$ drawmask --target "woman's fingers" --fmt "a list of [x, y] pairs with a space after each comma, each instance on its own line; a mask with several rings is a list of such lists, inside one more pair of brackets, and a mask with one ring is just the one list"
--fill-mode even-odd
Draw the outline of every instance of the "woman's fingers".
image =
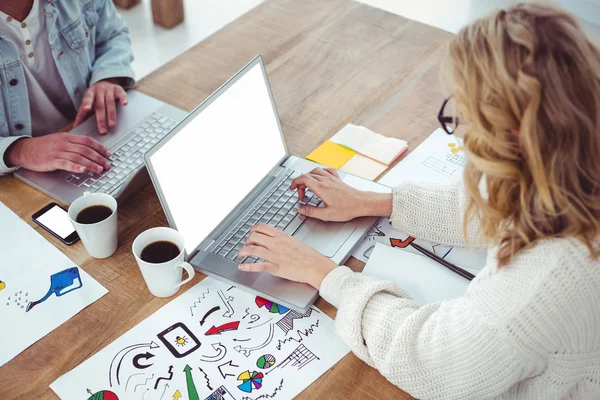
[[258, 224], [254, 226], [250, 229], [251, 234], [252, 233], [258, 233], [271, 237], [275, 237], [281, 234], [282, 232], [273, 227], [270, 226], [265, 224]]
[[274, 266], [272, 263], [253, 263], [251, 264], [240, 264], [239, 267], [240, 270], [246, 272], [264, 272], [271, 273]]
[[271, 251], [263, 247], [259, 246], [249, 246], [241, 248], [238, 252], [237, 258], [240, 259], [245, 257], [249, 257], [260, 258], [265, 260], [269, 260], [272, 256]]
[[271, 244], [272, 238], [272, 237], [266, 235], [258, 232], [252, 232], [251, 230], [251, 233], [247, 239], [246, 242], [246, 246], [261, 246], [269, 249]]

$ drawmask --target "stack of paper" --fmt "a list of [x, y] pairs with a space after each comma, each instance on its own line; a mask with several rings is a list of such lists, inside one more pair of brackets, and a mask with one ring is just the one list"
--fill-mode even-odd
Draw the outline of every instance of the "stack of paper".
[[375, 133], [364, 127], [348, 124], [329, 140], [324, 143], [306, 157], [310, 160], [369, 180], [374, 180], [384, 172], [407, 148], [407, 142], [393, 138], [388, 138], [382, 135]]
[[348, 124], [329, 140], [353, 151], [359, 154], [385, 165], [387, 167], [397, 159], [401, 154], [405, 152], [408, 146], [406, 141], [394, 138], [389, 138], [374, 132], [364, 127]]

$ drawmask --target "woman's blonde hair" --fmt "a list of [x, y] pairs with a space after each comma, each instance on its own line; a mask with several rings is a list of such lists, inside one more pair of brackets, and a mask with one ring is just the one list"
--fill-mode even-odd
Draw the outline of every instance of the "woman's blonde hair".
[[[575, 18], [560, 9], [532, 4], [521, 4], [504, 11], [499, 11], [462, 29], [450, 46], [451, 71], [459, 117], [468, 122], [469, 132], [464, 135], [468, 162], [465, 171], [465, 181], [469, 198], [464, 226], [474, 217], [480, 217], [484, 234], [499, 245], [498, 266], [504, 266], [518, 253], [544, 239], [562, 237], [576, 237], [587, 245], [594, 258], [599, 255], [594, 243], [600, 233], [600, 52], [586, 37]], [[480, 193], [482, 179], [487, 186], [487, 196]]]

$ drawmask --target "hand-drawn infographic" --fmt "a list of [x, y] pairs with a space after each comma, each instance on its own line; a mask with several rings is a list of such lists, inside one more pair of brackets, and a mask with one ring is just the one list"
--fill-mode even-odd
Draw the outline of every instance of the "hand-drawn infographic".
[[0, 291], [4, 290], [6, 287], [6, 283], [0, 280]]
[[200, 348], [201, 343], [185, 324], [178, 322], [157, 334], [157, 336], [174, 356], [178, 358], [183, 358]]
[[118, 396], [113, 392], [108, 390], [104, 390], [94, 393], [93, 393], [88, 388], [88, 392], [91, 396], [86, 400], [119, 400]]
[[250, 371], [243, 371], [237, 378], [237, 380], [243, 382], [237, 386], [240, 390], [247, 393], [251, 393], [253, 390], [257, 390], [262, 388], [262, 383], [264, 376], [264, 374], [260, 372], [254, 371], [251, 374]]
[[207, 277], [79, 366], [50, 385], [60, 398], [67, 400], [79, 400], [89, 397], [88, 388], [95, 394], [108, 390], [122, 400], [226, 400], [291, 399], [348, 353], [348, 349], [335, 334], [332, 320], [314, 307], [302, 312], [292, 310]]
[[47, 293], [39, 300], [31, 302], [27, 305], [26, 312], [28, 312], [35, 306], [45, 301], [53, 294], [59, 297], [78, 289], [79, 289], [83, 286], [78, 267], [73, 267], [54, 274], [50, 276], [50, 287]]

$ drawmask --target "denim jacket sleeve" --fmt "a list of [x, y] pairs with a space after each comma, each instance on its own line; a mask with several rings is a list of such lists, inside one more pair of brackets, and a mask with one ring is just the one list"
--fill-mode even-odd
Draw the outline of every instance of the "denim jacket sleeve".
[[92, 65], [92, 72], [89, 87], [101, 80], [112, 78], [126, 78], [125, 87], [127, 88], [135, 86], [134, 74], [131, 68], [131, 63], [133, 59], [129, 30], [126, 23], [117, 12], [112, 0], [98, 0], [96, 4], [96, 10], [98, 18], [96, 29], [96, 38], [95, 59]]

